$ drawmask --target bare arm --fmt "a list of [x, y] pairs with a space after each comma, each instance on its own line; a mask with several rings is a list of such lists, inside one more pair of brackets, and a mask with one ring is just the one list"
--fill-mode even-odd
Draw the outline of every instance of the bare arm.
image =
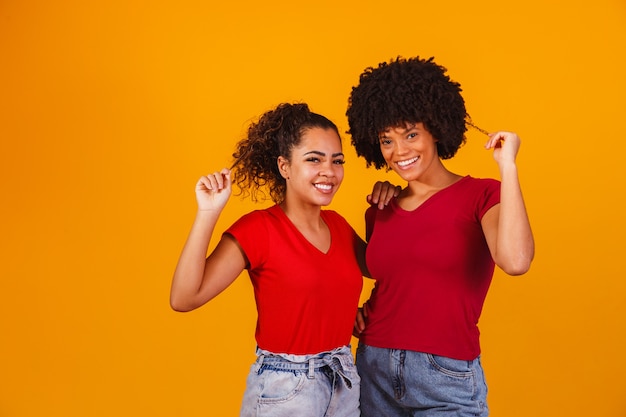
[[181, 254], [173, 276], [170, 297], [170, 306], [177, 311], [189, 311], [199, 307], [218, 295], [236, 279], [245, 267], [245, 259], [237, 244], [232, 238], [223, 237], [208, 258], [207, 251], [216, 224], [220, 214], [227, 202], [231, 192], [230, 171], [224, 168], [221, 172], [202, 177], [196, 184], [196, 197], [198, 204], [198, 209], [195, 220]]
[[482, 227], [494, 261], [503, 271], [510, 275], [521, 275], [528, 271], [534, 255], [534, 241], [527, 213], [523, 199], [515, 161], [520, 145], [520, 139], [516, 134], [508, 132], [499, 132], [490, 135], [490, 139], [485, 146], [488, 149], [494, 149], [494, 158], [498, 164], [501, 177], [501, 198], [500, 203], [492, 208], [483, 216]]

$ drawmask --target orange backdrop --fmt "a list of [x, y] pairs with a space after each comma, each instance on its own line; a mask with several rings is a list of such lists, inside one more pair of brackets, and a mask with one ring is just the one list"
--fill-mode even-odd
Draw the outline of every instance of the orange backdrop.
[[[463, 87], [468, 109], [477, 125], [490, 130], [516, 130], [524, 141], [519, 158], [520, 173], [537, 244], [537, 256], [530, 273], [513, 279], [498, 271], [481, 320], [484, 363], [490, 388], [489, 400], [493, 416], [626, 416], [625, 334], [626, 299], [623, 140], [625, 77], [626, 5], [622, 0], [504, 2], [500, 0], [438, 2], [350, 0], [295, 4], [291, 1], [64, 1], [0, 0], [0, 193], [2, 200], [0, 255], [0, 417], [49, 416], [236, 416], [254, 346], [255, 307], [246, 274], [221, 296], [192, 314], [173, 313], [167, 304], [171, 275], [195, 213], [194, 184], [199, 176], [229, 164], [234, 145], [250, 119], [282, 101], [305, 101], [347, 130], [345, 111], [348, 94], [364, 68], [397, 56], [434, 56]], [[362, 233], [365, 196], [376, 179], [400, 180], [392, 174], [365, 169], [345, 137], [346, 181], [332, 205]], [[448, 165], [456, 173], [478, 176], [499, 175], [481, 134], [470, 130], [467, 144]], [[256, 205], [234, 198], [220, 221], [221, 230]]]

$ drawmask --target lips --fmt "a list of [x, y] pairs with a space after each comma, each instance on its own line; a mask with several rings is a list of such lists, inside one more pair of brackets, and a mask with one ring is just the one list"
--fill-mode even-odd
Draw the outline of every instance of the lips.
[[410, 159], [401, 161], [397, 161], [396, 164], [401, 168], [407, 167], [408, 166], [416, 162], [419, 158], [419, 156]]
[[314, 185], [314, 187], [323, 192], [328, 192], [332, 191], [333, 186], [332, 184], [324, 183], [317, 183], [312, 185]]

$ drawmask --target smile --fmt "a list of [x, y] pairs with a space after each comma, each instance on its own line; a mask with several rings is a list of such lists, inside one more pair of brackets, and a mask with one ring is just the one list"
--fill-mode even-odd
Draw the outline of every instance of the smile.
[[408, 160], [395, 162], [395, 163], [401, 167], [405, 167], [415, 162], [419, 159], [419, 157], [415, 157]]
[[322, 191], [328, 191], [332, 190], [332, 185], [330, 184], [324, 184], [318, 183], [313, 186]]

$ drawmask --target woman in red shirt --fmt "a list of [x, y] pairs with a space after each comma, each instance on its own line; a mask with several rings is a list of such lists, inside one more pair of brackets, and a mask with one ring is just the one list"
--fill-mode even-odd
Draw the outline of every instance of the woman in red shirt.
[[[240, 416], [292, 417], [297, 416], [359, 416], [359, 379], [349, 345], [362, 284], [362, 275], [368, 275], [364, 261], [365, 243], [338, 212], [321, 209], [331, 202], [343, 179], [345, 161], [337, 126], [325, 117], [310, 111], [306, 104], [282, 104], [263, 115], [249, 127], [247, 138], [238, 142], [233, 170], [225, 169], [200, 178], [196, 185], [197, 214], [174, 274], [171, 291], [171, 306], [176, 311], [188, 311], [200, 307], [224, 290], [247, 268], [253, 284], [258, 314], [256, 333], [258, 359], [250, 370]], [[264, 210], [256, 210], [245, 215], [224, 232], [218, 244], [207, 258], [206, 253], [217, 221], [231, 194], [232, 183], [256, 200], [266, 188], [276, 205]]]

